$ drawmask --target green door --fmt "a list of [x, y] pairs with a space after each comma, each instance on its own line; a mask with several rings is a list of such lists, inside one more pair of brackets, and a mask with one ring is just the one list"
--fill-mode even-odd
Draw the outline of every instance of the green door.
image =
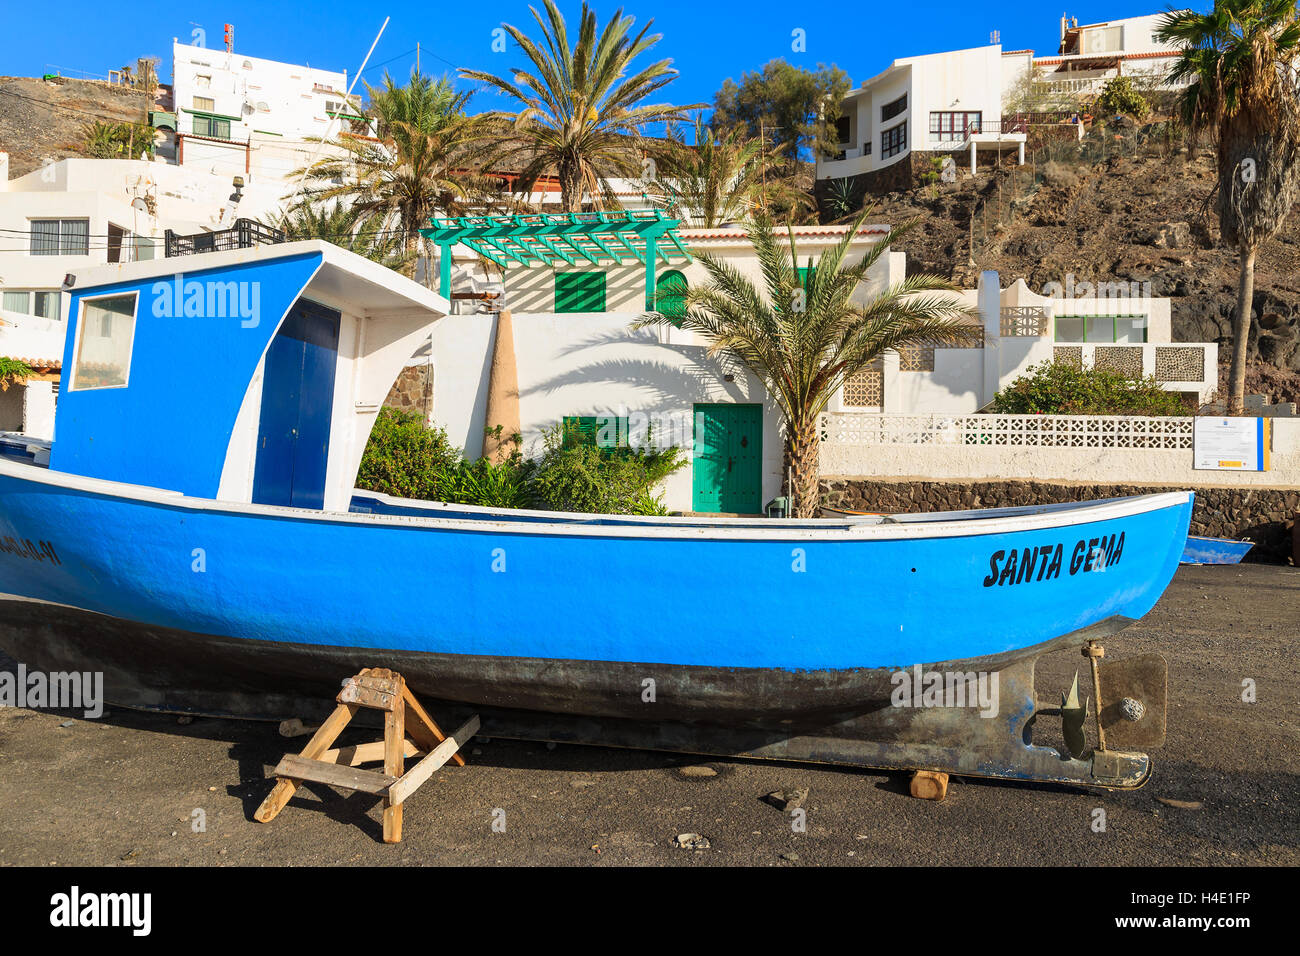
[[763, 416], [761, 404], [695, 404], [694, 409], [693, 511], [704, 513], [729, 513], [756, 514], [762, 511], [762, 430]]

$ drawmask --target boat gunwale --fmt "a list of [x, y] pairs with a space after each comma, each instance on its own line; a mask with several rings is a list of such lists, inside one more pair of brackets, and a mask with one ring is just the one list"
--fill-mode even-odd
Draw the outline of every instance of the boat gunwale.
[[1092, 502], [1025, 515], [911, 522], [843, 522], [825, 518], [822, 526], [783, 527], [781, 519], [766, 519], [770, 524], [743, 523], [731, 528], [711, 520], [684, 518], [673, 524], [600, 524], [604, 516], [557, 512], [555, 522], [414, 516], [315, 510], [194, 497], [176, 491], [82, 476], [0, 458], [0, 476], [140, 504], [155, 504], [181, 510], [319, 523], [454, 531], [479, 534], [633, 539], [654, 538], [697, 540], [815, 540], [826, 541], [889, 540], [966, 537], [1042, 530], [1123, 518], [1187, 504], [1193, 497], [1193, 491], [1165, 492]]

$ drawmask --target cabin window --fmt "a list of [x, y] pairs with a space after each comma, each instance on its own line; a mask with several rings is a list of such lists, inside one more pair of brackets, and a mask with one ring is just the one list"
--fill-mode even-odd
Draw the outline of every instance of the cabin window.
[[562, 443], [565, 448], [590, 447], [609, 449], [628, 445], [628, 417], [608, 416], [564, 416], [562, 423]]
[[88, 219], [55, 220], [31, 220], [30, 255], [36, 256], [77, 255], [89, 255]]
[[138, 294], [132, 293], [81, 300], [72, 383], [72, 390], [121, 387], [127, 384], [132, 349]]
[[193, 96], [193, 109], [210, 112], [215, 111], [215, 102], [214, 98], [201, 96]]
[[604, 272], [567, 272], [555, 274], [555, 291], [554, 312], [559, 313], [575, 313], [604, 312], [606, 308], [606, 278]]

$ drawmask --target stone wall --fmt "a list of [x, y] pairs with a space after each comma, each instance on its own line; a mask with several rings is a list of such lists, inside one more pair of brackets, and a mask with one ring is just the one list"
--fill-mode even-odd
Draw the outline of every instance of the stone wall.
[[383, 404], [386, 406], [427, 416], [432, 411], [433, 384], [431, 364], [406, 366], [399, 375]]
[[[857, 197], [907, 191], [916, 186], [922, 173], [930, 169], [930, 157], [937, 154], [927, 152], [912, 152], [902, 159], [886, 167], [850, 177], [852, 194]], [[814, 184], [814, 196], [822, 213], [822, 222], [831, 221], [827, 206], [829, 192], [834, 179], [822, 179]]]
[[[926, 512], [1028, 505], [1098, 499], [1187, 489], [1183, 488], [1109, 484], [1066, 484], [1017, 480], [965, 482], [922, 481], [878, 481], [870, 479], [827, 477], [820, 483], [824, 505], [852, 510], [890, 512]], [[1256, 544], [1245, 560], [1260, 562], [1286, 563], [1291, 556], [1297, 514], [1300, 510], [1300, 488], [1253, 488], [1205, 487], [1197, 489], [1190, 534], [1203, 536], [1253, 540]]]

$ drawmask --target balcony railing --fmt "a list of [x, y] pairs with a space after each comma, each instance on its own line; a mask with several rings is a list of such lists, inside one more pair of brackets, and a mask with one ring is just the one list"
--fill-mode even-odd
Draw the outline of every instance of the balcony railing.
[[256, 245], [281, 243], [286, 241], [285, 232], [250, 219], [241, 218], [236, 220], [232, 229], [188, 235], [178, 235], [169, 229], [165, 233], [165, 257], [174, 257], [209, 252], [248, 248]]

